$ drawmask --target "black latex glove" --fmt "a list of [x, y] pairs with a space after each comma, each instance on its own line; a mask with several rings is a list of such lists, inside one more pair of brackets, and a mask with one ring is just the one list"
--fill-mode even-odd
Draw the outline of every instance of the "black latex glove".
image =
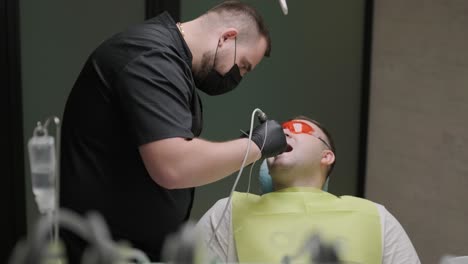
[[[273, 120], [267, 120], [267, 121], [259, 125], [253, 129], [252, 136], [252, 141], [257, 145], [259, 149], [262, 149], [262, 158], [267, 158], [275, 156], [280, 154], [284, 152], [287, 147], [286, 137], [283, 131], [282, 127], [277, 121]], [[247, 132], [241, 137], [248, 137], [249, 132]], [[263, 143], [265, 139], [266, 134], [266, 140], [264, 144]]]

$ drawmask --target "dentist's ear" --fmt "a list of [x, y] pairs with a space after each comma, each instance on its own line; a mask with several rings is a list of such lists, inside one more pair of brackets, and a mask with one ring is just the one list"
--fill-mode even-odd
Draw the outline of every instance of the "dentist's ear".
[[221, 47], [228, 39], [232, 39], [236, 38], [238, 34], [238, 30], [234, 28], [228, 28], [223, 32], [221, 37], [219, 38], [218, 42], [218, 46]]
[[330, 150], [324, 150], [322, 154], [322, 156], [321, 163], [328, 166], [334, 163], [335, 159], [335, 157], [334, 153]]

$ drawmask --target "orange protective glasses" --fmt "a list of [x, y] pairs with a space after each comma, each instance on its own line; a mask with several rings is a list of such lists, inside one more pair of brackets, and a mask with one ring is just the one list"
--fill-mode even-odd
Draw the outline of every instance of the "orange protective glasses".
[[291, 133], [296, 134], [307, 134], [311, 135], [315, 137], [321, 141], [326, 145], [328, 149], [331, 149], [330, 145], [323, 139], [320, 137], [313, 134], [315, 130], [314, 129], [313, 127], [306, 123], [302, 121], [295, 120], [291, 120], [291, 121], [284, 122], [282, 125], [283, 129], [288, 129]]

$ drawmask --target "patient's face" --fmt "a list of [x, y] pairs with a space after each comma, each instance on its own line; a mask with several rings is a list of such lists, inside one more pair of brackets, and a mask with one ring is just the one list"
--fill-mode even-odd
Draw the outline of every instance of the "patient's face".
[[308, 173], [320, 168], [320, 163], [322, 156], [322, 152], [329, 148], [319, 139], [325, 139], [326, 137], [324, 133], [321, 129], [311, 122], [306, 120], [293, 120], [292, 123], [288, 123], [283, 126], [285, 135], [286, 135], [288, 146], [285, 152], [275, 157], [268, 159], [270, 174], [274, 177], [280, 174], [294, 172], [300, 174]]

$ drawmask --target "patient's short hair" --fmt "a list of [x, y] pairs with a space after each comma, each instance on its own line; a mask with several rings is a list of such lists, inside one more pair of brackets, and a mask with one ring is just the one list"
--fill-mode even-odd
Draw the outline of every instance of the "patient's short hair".
[[322, 124], [315, 120], [306, 116], [302, 115], [298, 116], [297, 116], [290, 120], [305, 120], [310, 122], [314, 124], [321, 129], [324, 133], [326, 137], [324, 140], [329, 144], [330, 148], [330, 149], [335, 155], [335, 160], [329, 167], [329, 169], [327, 173], [327, 178], [331, 173], [336, 163], [336, 157], [337, 157], [334, 140], [333, 139], [330, 133]]

